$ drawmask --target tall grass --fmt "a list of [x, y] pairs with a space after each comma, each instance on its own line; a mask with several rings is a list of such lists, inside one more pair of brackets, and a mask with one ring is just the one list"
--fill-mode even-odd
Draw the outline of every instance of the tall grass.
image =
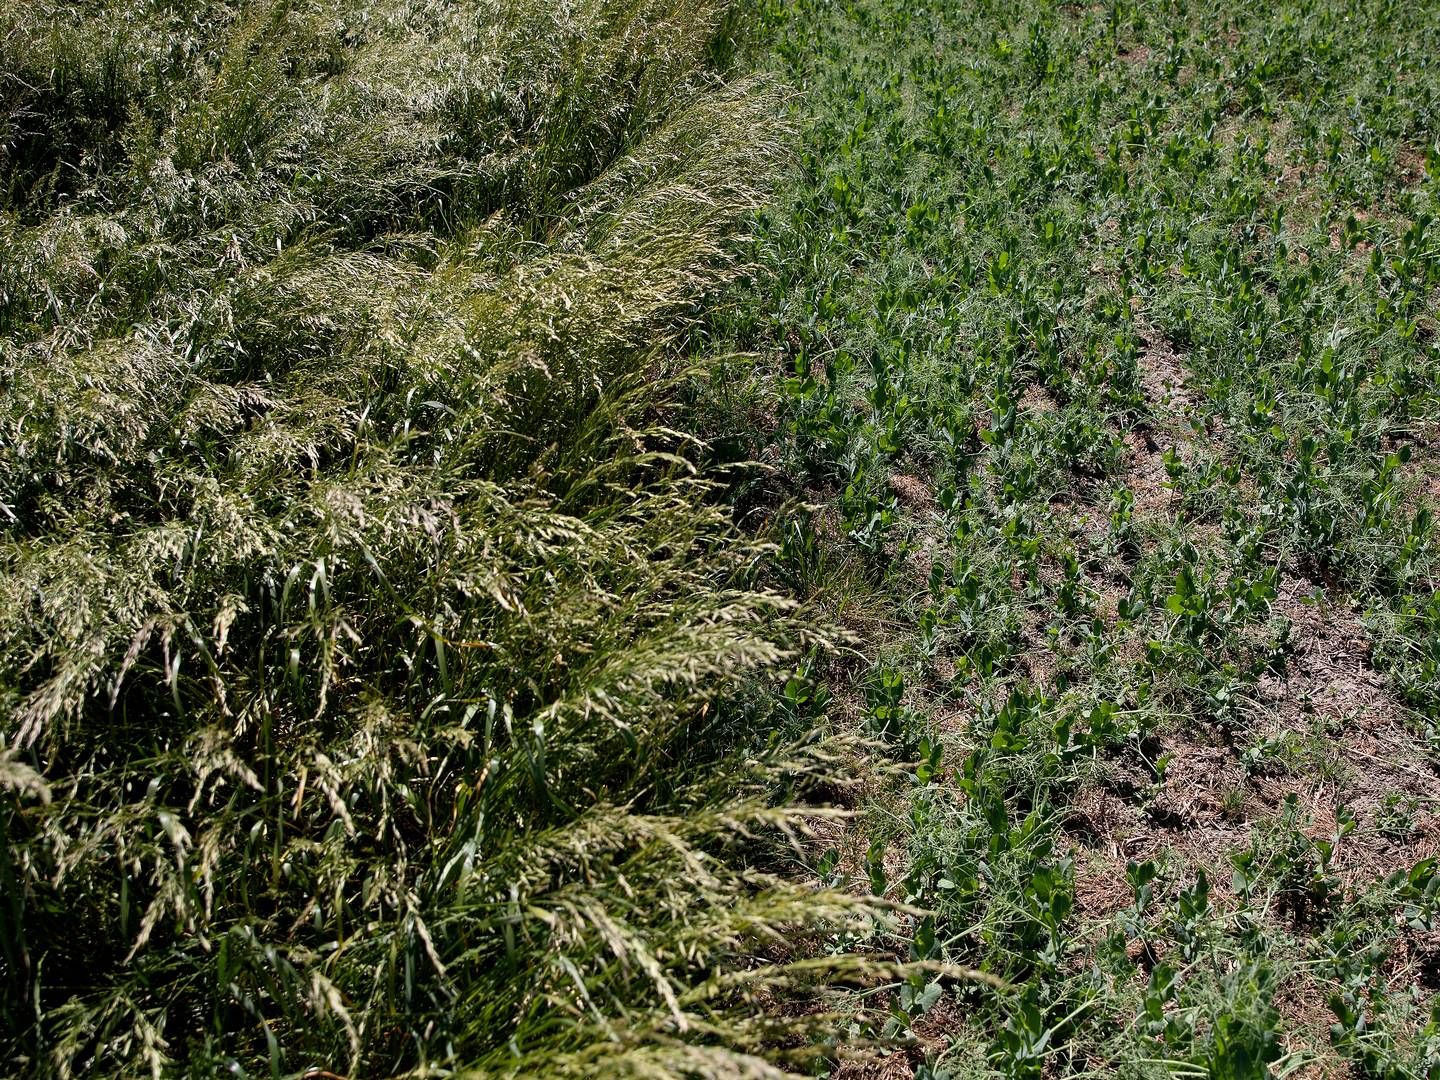
[[784, 884], [745, 853], [758, 835], [800, 824], [775, 795], [829, 769], [823, 747], [733, 740], [736, 691], [809, 640], [783, 599], [746, 583], [761, 549], [735, 533], [689, 438], [665, 423], [677, 344], [706, 294], [735, 274], [732, 239], [763, 195], [783, 143], [772, 86], [716, 76], [727, 10], [721, 0], [96, 0], [83, 4], [4, 0], [0, 10], [0, 491], [0, 1031], [9, 1068], [41, 1075], [287, 1075], [315, 1067], [369, 1077], [416, 1070], [568, 1076], [773, 1075], [808, 1042], [745, 1001], [811, 969], [765, 943], [866, 915], [857, 902]]

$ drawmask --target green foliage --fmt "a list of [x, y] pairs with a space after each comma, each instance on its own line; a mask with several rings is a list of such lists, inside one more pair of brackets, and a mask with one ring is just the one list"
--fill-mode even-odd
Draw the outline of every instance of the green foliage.
[[[1440, 26], [1434, 5], [1296, 0], [1241, 9], [1221, 4], [775, 0], [758, 6], [779, 76], [798, 87], [799, 177], [756, 223], [752, 274], [710, 318], [712, 339], [758, 358], [741, 416], [709, 418], [772, 471], [739, 486], [743, 500], [808, 506], [803, 528], [779, 513], [789, 587], [861, 631], [863, 660], [829, 676], [856, 729], [884, 744], [853, 850], [868, 854], [871, 886], [931, 913], [941, 957], [997, 972], [1018, 985], [997, 999], [970, 998], [925, 1045], [920, 1075], [1283, 1076], [1328, 1056], [1420, 1075], [1431, 1012], [1419, 934], [1433, 908], [1430, 881], [1414, 845], [1432, 806], [1440, 661], [1433, 432], [1440, 415], [1435, 299]], [[1417, 989], [1405, 999], [1371, 982], [1353, 987], [1334, 1042], [1315, 1003], [1336, 990], [1314, 957], [1338, 926], [1353, 926], [1339, 953], [1388, 952]], [[897, 990], [908, 1017], [925, 984]]]
[[721, 81], [709, 64], [732, 53], [736, 22], [721, 2], [111, 1], [0, 5], [0, 715], [1, 1050], [10, 1069], [46, 1075], [295, 1075], [311, 1067], [368, 1076], [445, 1070], [486, 1075], [774, 1075], [805, 1056], [825, 1016], [770, 1021], [754, 1002], [765, 987], [802, 986], [851, 961], [755, 965], [754, 952], [783, 933], [799, 963], [807, 936], [875, 914], [866, 902], [789, 883], [764, 868], [765, 835], [804, 829], [802, 811], [777, 803], [833, 769], [823, 744], [750, 737], [767, 713], [746, 706], [746, 685], [821, 640], [751, 573], [770, 548], [736, 533], [699, 443], [668, 423], [681, 344], [705, 298], [735, 275], [737, 234], [763, 197], [784, 145], [777, 91], [765, 80]]

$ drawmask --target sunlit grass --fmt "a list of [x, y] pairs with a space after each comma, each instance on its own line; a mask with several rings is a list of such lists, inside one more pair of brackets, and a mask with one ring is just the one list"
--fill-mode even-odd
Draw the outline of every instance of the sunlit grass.
[[771, 84], [720, 75], [730, 21], [720, 2], [446, 3], [431, 0], [139, 3], [7, 3], [0, 10], [0, 615], [2, 1048], [11, 1069], [45, 1075], [291, 1075], [313, 1067], [362, 1077], [444, 1068], [484, 1074], [769, 1076], [806, 1055], [824, 1015], [769, 1021], [747, 1001], [783, 983], [806, 935], [868, 916], [870, 904], [786, 883], [762, 868], [763, 837], [806, 827], [777, 797], [830, 773], [832, 750], [746, 731], [743, 688], [817, 637], [785, 598], [756, 584], [751, 570], [769, 549], [735, 531], [694, 440], [665, 423], [681, 340], [706, 297], [735, 274], [736, 237], [766, 193], [786, 137]]

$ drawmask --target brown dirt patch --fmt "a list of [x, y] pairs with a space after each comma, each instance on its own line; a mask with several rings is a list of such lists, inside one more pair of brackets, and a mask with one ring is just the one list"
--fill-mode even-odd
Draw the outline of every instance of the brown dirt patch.
[[1273, 1004], [1284, 1021], [1281, 1037], [1286, 1052], [1309, 1051], [1318, 1057], [1292, 1075], [1318, 1080], [1338, 1080], [1353, 1075], [1351, 1068], [1330, 1046], [1328, 1032], [1334, 1016], [1327, 1003], [1329, 988], [1303, 974], [1284, 981], [1274, 995]]
[[[1435, 797], [1440, 790], [1440, 772], [1428, 762], [1404, 709], [1388, 688], [1384, 677], [1370, 665], [1370, 640], [1357, 612], [1344, 600], [1324, 599], [1310, 581], [1294, 577], [1283, 584], [1274, 609], [1290, 621], [1294, 651], [1283, 674], [1266, 676], [1258, 687], [1266, 710], [1258, 719], [1257, 734], [1272, 743], [1290, 741], [1302, 751], [1284, 776], [1259, 776], [1252, 786], [1261, 805], [1278, 806], [1287, 794], [1294, 793], [1306, 809], [1317, 833], [1334, 829], [1338, 811], [1346, 807], [1357, 817], [1357, 828], [1341, 845], [1335, 861], [1345, 877], [1356, 883], [1393, 872], [1440, 851], [1440, 825]], [[1410, 828], [1397, 830], [1393, 820], [1400, 813], [1410, 818]]]
[[1037, 383], [1031, 382], [1025, 389], [1017, 403], [1017, 408], [1021, 411], [1036, 414], [1054, 413], [1060, 406], [1047, 388]]
[[928, 486], [916, 476], [903, 473], [895, 473], [888, 476], [887, 483], [890, 489], [904, 506], [915, 511], [928, 511], [934, 507], [934, 498]]
[[[1159, 754], [1168, 760], [1163, 783], [1142, 806], [1138, 792], [1150, 784], [1140, 769], [1118, 767], [1103, 789], [1077, 793], [1071, 829], [1091, 851], [1106, 851], [1117, 861], [1150, 858], [1168, 848], [1185, 862], [1206, 870], [1215, 885], [1229, 879], [1229, 856], [1249, 845], [1254, 825], [1277, 818], [1293, 794], [1308, 820], [1306, 834], [1319, 839], [1333, 835], [1342, 808], [1354, 814], [1358, 825], [1338, 846], [1332, 864], [1344, 883], [1357, 888], [1440, 852], [1440, 771], [1429, 763], [1401, 707], [1369, 663], [1369, 642], [1357, 613], [1340, 604], [1307, 603], [1314, 585], [1298, 577], [1283, 585], [1275, 610], [1291, 620], [1294, 651], [1283, 673], [1264, 676], [1246, 728], [1230, 737], [1201, 728], [1169, 731], [1159, 736]], [[1255, 745], [1262, 751], [1248, 772], [1241, 754]]]
[[914, 1077], [916, 1066], [904, 1051], [894, 1051], [889, 1056], [864, 1061], [851, 1059], [842, 1061], [830, 1075], [836, 1080], [910, 1080]]
[[1125, 873], [1125, 861], [1112, 853], [1081, 847], [1075, 850], [1074, 884], [1076, 908], [1081, 915], [1090, 919], [1106, 919], [1130, 905], [1132, 895]]
[[1169, 824], [1172, 829], [1190, 832], [1204, 829], [1231, 837], [1244, 834], [1248, 816], [1245, 812], [1245, 774], [1229, 746], [1202, 743], [1193, 734], [1169, 734], [1161, 740], [1161, 756], [1167, 759], [1164, 788], [1155, 799], [1151, 815]]
[[1189, 384], [1189, 376], [1181, 356], [1164, 336], [1154, 331], [1146, 331], [1141, 338], [1142, 349], [1137, 361], [1142, 389], [1152, 412], [1160, 423], [1170, 427], [1186, 420], [1198, 399]]
[[1157, 332], [1147, 332], [1142, 339], [1142, 348], [1137, 361], [1141, 388], [1148, 408], [1148, 418], [1123, 435], [1128, 450], [1122, 479], [1134, 494], [1136, 513], [1142, 515], [1167, 514], [1174, 509], [1176, 499], [1163, 463], [1164, 451], [1170, 448], [1181, 450], [1193, 440], [1194, 434], [1188, 419], [1196, 403], [1196, 396], [1189, 384], [1183, 361], [1171, 344]]
[[887, 1055], [866, 1061], [843, 1060], [831, 1075], [837, 1080], [910, 1080], [926, 1058], [943, 1052], [950, 1045], [952, 1037], [962, 1029], [965, 1019], [960, 1006], [949, 993], [944, 993], [931, 1009], [911, 1024], [909, 1041], [895, 1047]]
[[1404, 147], [1397, 153], [1396, 166], [1402, 183], [1408, 187], [1418, 186], [1426, 178], [1426, 157], [1424, 153], [1412, 147]]
[[1148, 431], [1134, 430], [1123, 436], [1128, 450], [1122, 479], [1134, 497], [1134, 512], [1141, 517], [1169, 515], [1178, 501], [1163, 463], [1163, 449]]
[[1392, 993], [1402, 993], [1416, 986], [1433, 993], [1440, 989], [1440, 929], [1427, 931], [1406, 929], [1394, 943], [1383, 970], [1387, 990]]

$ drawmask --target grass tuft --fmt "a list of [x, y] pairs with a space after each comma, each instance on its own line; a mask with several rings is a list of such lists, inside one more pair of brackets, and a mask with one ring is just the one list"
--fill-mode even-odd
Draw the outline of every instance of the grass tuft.
[[0, 1049], [11, 1069], [45, 1075], [293, 1075], [312, 1067], [347, 1074], [778, 1076], [807, 1057], [806, 1021], [757, 1020], [754, 997], [798, 980], [806, 939], [882, 917], [884, 904], [791, 884], [766, 869], [765, 850], [815, 819], [780, 802], [834, 771], [831, 750], [745, 733], [745, 687], [824, 638], [752, 573], [769, 548], [736, 532], [700, 444], [668, 422], [684, 340], [708, 295], [735, 278], [737, 242], [782, 159], [786, 132], [774, 83], [716, 74], [734, 24], [725, 4], [642, 0], [552, 2], [98, 0], [95, 4], [5, 3], [0, 14], [0, 542], [0, 878]]

